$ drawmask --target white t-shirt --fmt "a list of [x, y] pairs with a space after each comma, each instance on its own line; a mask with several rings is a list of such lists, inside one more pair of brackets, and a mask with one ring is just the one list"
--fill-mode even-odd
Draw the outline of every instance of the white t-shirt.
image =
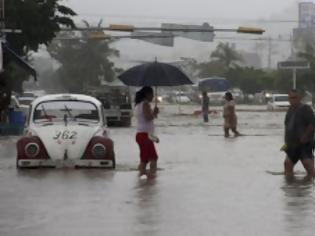
[[147, 120], [144, 115], [143, 111], [143, 107], [144, 101], [142, 101], [142, 102], [136, 105], [135, 108], [135, 116], [137, 120], [137, 132], [143, 132], [152, 134], [154, 131], [154, 124], [153, 120]]

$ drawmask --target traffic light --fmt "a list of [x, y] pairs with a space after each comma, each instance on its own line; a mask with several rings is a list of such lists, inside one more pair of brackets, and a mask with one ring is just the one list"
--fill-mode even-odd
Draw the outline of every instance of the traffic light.
[[102, 31], [93, 31], [88, 33], [88, 38], [93, 39], [110, 39], [111, 37], [110, 35], [106, 34]]
[[253, 27], [240, 27], [237, 29], [237, 33], [241, 33], [256, 34], [262, 34], [266, 31], [264, 29]]
[[132, 32], [134, 31], [135, 27], [131, 25], [124, 25], [116, 24], [112, 24], [109, 26], [109, 30], [114, 31]]

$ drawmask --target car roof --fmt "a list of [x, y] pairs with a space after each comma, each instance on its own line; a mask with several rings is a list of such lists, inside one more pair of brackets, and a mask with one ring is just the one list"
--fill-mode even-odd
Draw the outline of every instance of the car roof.
[[20, 96], [19, 98], [18, 96], [18, 100], [33, 100], [37, 97], [24, 96]]
[[288, 94], [274, 94], [271, 96], [288, 96]]
[[64, 94], [51, 94], [42, 96], [35, 99], [32, 104], [35, 106], [40, 103], [45, 101], [49, 101], [54, 100], [52, 101], [65, 100], [75, 100], [89, 102], [93, 103], [99, 106], [101, 106], [102, 105], [100, 101], [95, 98], [91, 96], [80, 94], [62, 93]]

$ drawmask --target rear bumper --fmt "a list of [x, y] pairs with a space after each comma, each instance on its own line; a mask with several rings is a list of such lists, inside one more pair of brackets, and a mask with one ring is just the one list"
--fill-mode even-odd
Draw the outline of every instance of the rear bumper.
[[19, 159], [17, 162], [17, 167], [20, 168], [59, 168], [63, 167], [82, 168], [114, 168], [114, 161], [112, 160], [96, 160], [94, 159], [90, 160], [86, 159], [70, 160], [72, 159], [64, 160], [53, 160], [49, 159], [45, 160], [23, 159]]
[[287, 105], [283, 106], [267, 106], [267, 110], [280, 110], [278, 111], [282, 110], [280, 111], [288, 110], [290, 106], [285, 106]]
[[113, 168], [114, 166], [115, 165], [113, 160], [90, 160], [84, 159], [86, 160], [80, 159], [82, 160], [77, 160], [75, 163], [75, 167], [80, 168]]

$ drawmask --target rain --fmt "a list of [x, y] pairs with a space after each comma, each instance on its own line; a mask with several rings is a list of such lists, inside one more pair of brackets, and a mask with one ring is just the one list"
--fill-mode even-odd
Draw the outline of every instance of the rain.
[[[240, 0], [236, 1], [131, 1], [69, 0], [55, 1], [65, 7], [59, 14], [72, 20], [57, 22], [62, 26], [58, 32], [44, 34], [43, 23], [35, 25], [38, 32], [21, 27], [21, 33], [16, 29], [18, 18], [12, 10], [9, 0], [0, 0], [1, 63], [0, 80], [0, 235], [10, 236], [99, 235], [150, 235], [155, 236], [176, 235], [241, 235], [314, 236], [315, 204], [315, 191], [314, 178], [309, 177], [301, 162], [296, 163], [293, 177], [284, 175], [285, 118], [289, 106], [288, 93], [292, 88], [304, 92], [303, 102], [314, 110], [315, 70], [314, 35], [304, 32], [312, 32], [315, 16], [315, 3], [303, 1]], [[139, 175], [140, 151], [135, 135], [139, 132], [139, 116], [135, 107], [136, 94], [144, 86], [152, 86], [153, 91], [150, 108], [158, 107], [158, 112], [153, 115], [154, 133], [160, 142], [154, 143], [158, 157], [156, 174]], [[42, 158], [44, 149], [50, 154], [56, 146], [55, 152], [60, 154], [56, 168], [23, 168], [24, 157]], [[229, 90], [234, 98], [239, 136], [230, 131], [225, 135], [225, 95]], [[209, 97], [205, 121], [202, 91]], [[83, 150], [79, 158], [83, 166], [76, 166], [72, 156]], [[264, 30], [258, 33], [242, 33], [239, 28]], [[39, 165], [57, 155], [45, 154]], [[36, 1], [42, 11], [49, 1]], [[143, 67], [165, 66], [156, 68], [145, 74]], [[206, 29], [206, 32], [181, 31], [185, 29]], [[31, 19], [25, 10], [20, 19]], [[114, 157], [115, 163], [104, 169], [103, 161], [111, 164]], [[114, 156], [103, 159], [112, 148]], [[210, 81], [205, 89], [201, 88], [203, 81]], [[145, 83], [139, 77], [150, 74]], [[19, 6], [27, 1], [12, 0]], [[172, 73], [169, 80], [167, 70], [181, 71]], [[32, 149], [20, 140], [33, 144]], [[183, 76], [184, 82], [174, 79]], [[214, 84], [218, 79], [224, 84]], [[310, 11], [298, 11], [304, 7]], [[79, 28], [71, 28], [71, 22]], [[140, 67], [141, 75], [135, 74]], [[35, 141], [36, 136], [43, 145]]]

